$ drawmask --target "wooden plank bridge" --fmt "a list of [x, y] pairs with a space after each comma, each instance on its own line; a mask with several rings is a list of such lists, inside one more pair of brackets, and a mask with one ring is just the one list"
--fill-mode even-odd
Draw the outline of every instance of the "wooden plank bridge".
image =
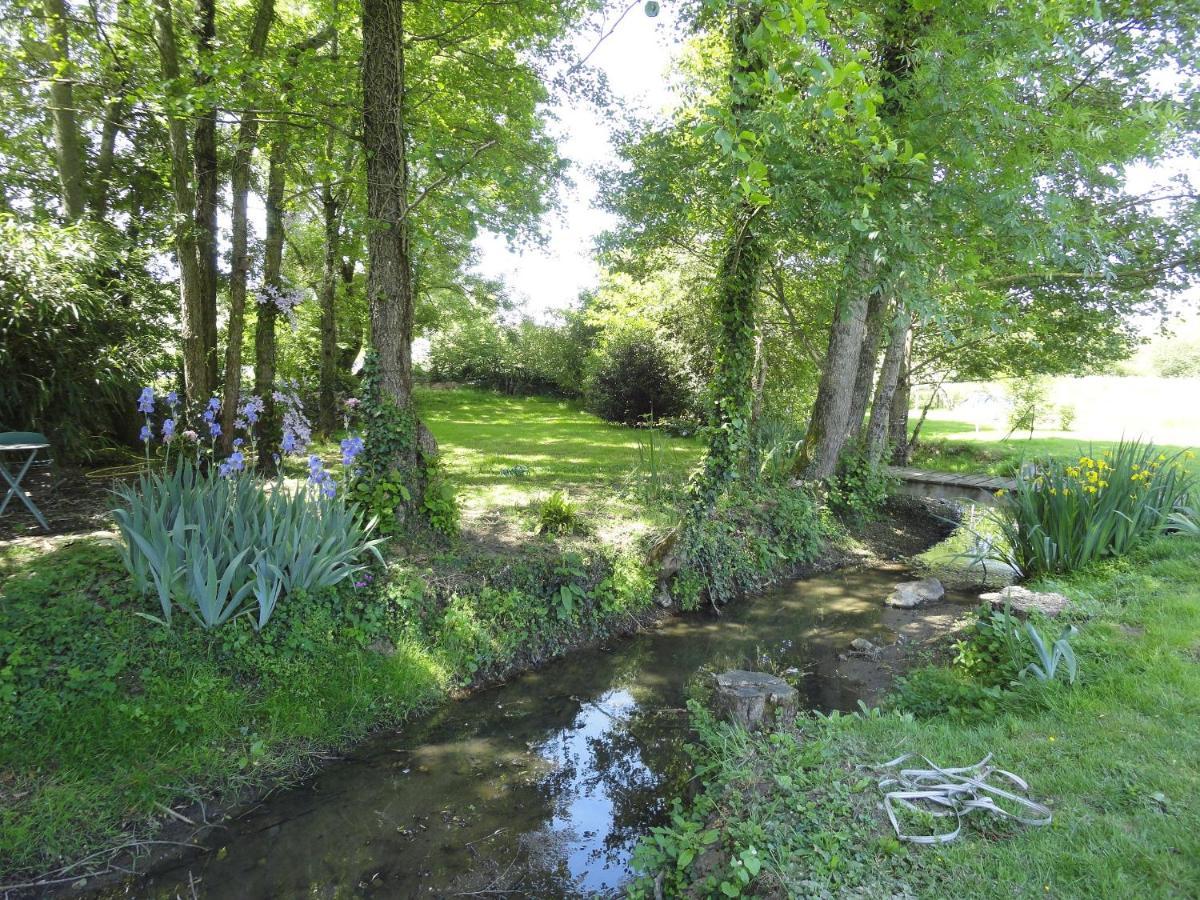
[[903, 467], [888, 467], [888, 473], [900, 482], [899, 492], [914, 496], [939, 499], [966, 500], [978, 503], [993, 503], [998, 490], [1012, 491], [1017, 486], [1014, 479], [983, 475], [949, 473]]

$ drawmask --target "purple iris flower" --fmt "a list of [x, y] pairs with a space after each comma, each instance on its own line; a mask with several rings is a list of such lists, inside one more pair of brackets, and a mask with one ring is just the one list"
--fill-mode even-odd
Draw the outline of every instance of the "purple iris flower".
[[342, 454], [342, 464], [347, 467], [351, 466], [358, 455], [362, 453], [364, 449], [364, 445], [362, 437], [354, 436], [340, 441], [340, 447]]
[[178, 406], [179, 400], [178, 394], [174, 391], [170, 391], [166, 396], [166, 402], [170, 408], [174, 409]]
[[143, 413], [148, 414], [153, 413], [155, 396], [152, 386], [143, 388], [138, 401], [138, 410]]
[[153, 434], [151, 425], [147, 424], [142, 426], [140, 433], [140, 438], [144, 443], [148, 443], [152, 438]]
[[242, 417], [251, 425], [256, 424], [264, 410], [264, 403], [261, 397], [251, 395], [243, 405], [240, 411]]
[[212, 421], [209, 428], [211, 438], [218, 438], [222, 433], [221, 425], [218, 422]]
[[170, 443], [175, 436], [176, 424], [174, 418], [168, 418], [164, 420], [162, 428], [162, 437], [164, 443]]
[[220, 399], [216, 397], [213, 397], [209, 399], [207, 406], [208, 409], [214, 412], [218, 411], [220, 408]]

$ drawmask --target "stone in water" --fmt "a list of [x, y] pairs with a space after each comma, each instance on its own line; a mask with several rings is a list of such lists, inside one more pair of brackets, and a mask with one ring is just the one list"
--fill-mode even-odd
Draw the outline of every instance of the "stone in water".
[[944, 589], [939, 579], [930, 577], [916, 581], [903, 582], [897, 585], [886, 601], [888, 605], [903, 609], [910, 609], [919, 607], [927, 603], [941, 600], [944, 596]]
[[774, 721], [777, 716], [794, 716], [797, 709], [797, 691], [783, 679], [766, 673], [734, 670], [715, 675], [716, 686], [714, 700], [717, 710], [734, 722], [749, 730], [755, 730]]

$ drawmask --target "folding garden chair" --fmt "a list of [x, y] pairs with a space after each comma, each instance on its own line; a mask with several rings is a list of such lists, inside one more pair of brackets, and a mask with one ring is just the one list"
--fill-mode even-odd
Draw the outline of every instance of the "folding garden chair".
[[[50, 443], [43, 434], [32, 432], [0, 432], [0, 473], [8, 485], [8, 490], [0, 507], [1, 516], [14, 495], [20, 498], [45, 531], [50, 530], [48, 523], [29, 495], [19, 487], [39, 451], [50, 448]], [[5, 464], [5, 456], [9, 453], [29, 453], [15, 478]]]

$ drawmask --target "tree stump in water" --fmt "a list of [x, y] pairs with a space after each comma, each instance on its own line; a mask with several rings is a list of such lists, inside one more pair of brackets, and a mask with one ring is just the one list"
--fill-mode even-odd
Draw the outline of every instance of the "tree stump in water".
[[797, 691], [783, 679], [765, 673], [733, 670], [715, 675], [716, 687], [714, 699], [716, 710], [735, 723], [751, 731], [759, 729], [764, 723], [772, 723], [778, 715], [793, 716], [797, 710]]

